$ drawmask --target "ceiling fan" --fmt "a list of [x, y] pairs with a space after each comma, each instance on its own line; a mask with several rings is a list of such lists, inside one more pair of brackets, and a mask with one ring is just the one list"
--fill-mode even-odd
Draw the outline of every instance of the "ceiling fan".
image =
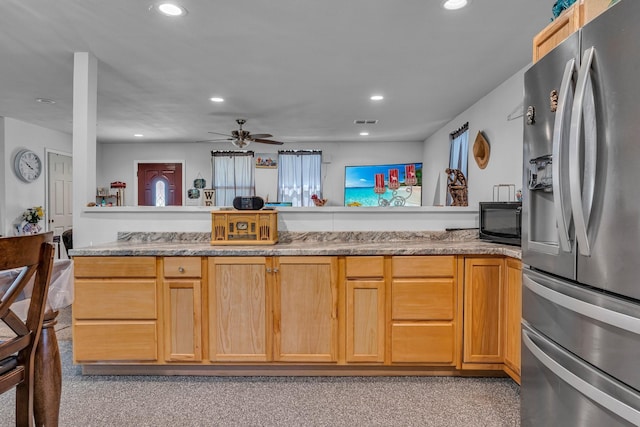
[[243, 148], [247, 146], [252, 142], [263, 143], [277, 145], [283, 145], [283, 142], [267, 139], [273, 136], [270, 134], [252, 134], [248, 131], [243, 129], [242, 126], [246, 123], [246, 119], [239, 118], [235, 120], [239, 127], [239, 130], [233, 130], [230, 135], [216, 132], [207, 132], [213, 134], [226, 136], [227, 138], [216, 139], [201, 141], [197, 142], [209, 142], [229, 140], [235, 146], [239, 148]]

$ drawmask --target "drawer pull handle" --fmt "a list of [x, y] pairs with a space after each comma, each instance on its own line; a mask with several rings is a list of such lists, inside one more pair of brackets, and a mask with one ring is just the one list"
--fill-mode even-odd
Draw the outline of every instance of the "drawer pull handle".
[[185, 270], [181, 265], [179, 268], [178, 266], [178, 270], [180, 273], [184, 273], [185, 271]]

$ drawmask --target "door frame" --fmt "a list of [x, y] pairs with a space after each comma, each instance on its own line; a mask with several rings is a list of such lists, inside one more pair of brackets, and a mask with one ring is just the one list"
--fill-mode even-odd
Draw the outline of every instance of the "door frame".
[[[49, 163], [49, 153], [53, 154], [62, 155], [69, 157], [73, 160], [73, 156], [71, 152], [67, 152], [53, 149], [45, 148], [45, 153], [44, 170], [43, 168], [45, 183], [45, 214], [44, 219], [45, 227], [46, 231], [49, 231], [49, 213], [50, 209], [49, 202], [50, 204], [49, 197], [50, 192], [49, 171], [50, 166]], [[73, 203], [73, 194], [72, 196], [72, 208], [75, 209], [75, 205]]]
[[176, 160], [166, 159], [164, 160], [134, 160], [133, 167], [133, 194], [134, 202], [133, 206], [139, 206], [138, 201], [138, 176], [137, 178], [138, 168], [140, 163], [176, 163], [182, 165], [182, 195], [181, 206], [185, 206], [186, 188], [186, 169], [185, 160]]

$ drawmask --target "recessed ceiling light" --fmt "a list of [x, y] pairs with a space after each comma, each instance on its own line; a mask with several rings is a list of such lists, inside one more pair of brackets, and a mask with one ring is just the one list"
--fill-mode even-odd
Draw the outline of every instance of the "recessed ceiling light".
[[36, 98], [36, 102], [46, 104], [55, 104], [56, 102], [54, 100], [46, 98]]
[[224, 102], [224, 99], [220, 97], [213, 97], [209, 99], [213, 102], [219, 103], [222, 102]]
[[380, 95], [374, 95], [370, 97], [371, 100], [376, 101], [383, 100], [384, 98], [384, 96]]
[[134, 137], [140, 137], [138, 138], [144, 137], [144, 135], [142, 134], [137, 133], [139, 134], [134, 134]]
[[468, 5], [470, 1], [471, 0], [445, 0], [442, 5], [445, 9], [450, 10], [455, 10], [460, 9]]
[[369, 132], [360, 132], [360, 134], [358, 135], [363, 136], [368, 136], [369, 134]]
[[[183, 7], [174, 3], [164, 2], [165, 3], [160, 3], [155, 6], [155, 9], [160, 13], [166, 16], [172, 17], [176, 17], [183, 16], [187, 14], [187, 10]], [[154, 9], [154, 5], [150, 8]]]

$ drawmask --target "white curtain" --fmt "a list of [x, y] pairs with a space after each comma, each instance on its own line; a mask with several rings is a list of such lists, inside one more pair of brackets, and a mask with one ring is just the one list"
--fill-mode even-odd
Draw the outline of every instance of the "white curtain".
[[216, 192], [215, 200], [216, 206], [232, 206], [234, 198], [238, 196], [254, 196], [255, 192], [254, 159], [253, 152], [249, 151], [244, 152], [219, 152], [213, 151], [212, 156], [213, 178], [213, 185]]
[[[461, 170], [468, 182], [467, 166], [468, 154], [468, 137], [469, 131], [467, 129], [451, 140], [449, 168]], [[447, 205], [451, 205], [452, 201], [450, 193], [447, 196]]]
[[280, 151], [278, 159], [278, 201], [283, 202], [291, 202], [293, 206], [314, 206], [310, 196], [316, 194], [321, 200], [322, 196], [322, 183], [321, 174], [322, 154], [320, 151], [306, 152], [290, 152]]

